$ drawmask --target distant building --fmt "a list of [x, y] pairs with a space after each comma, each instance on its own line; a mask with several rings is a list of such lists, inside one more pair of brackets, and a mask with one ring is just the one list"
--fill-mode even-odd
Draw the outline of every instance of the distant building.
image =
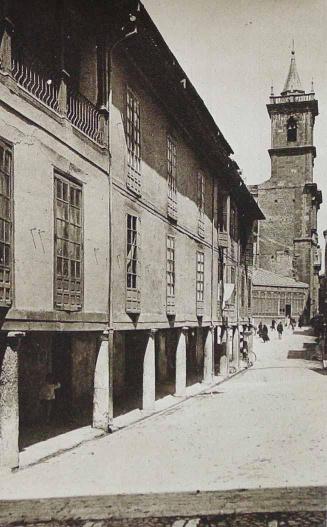
[[253, 284], [252, 313], [254, 321], [256, 325], [260, 322], [271, 322], [272, 319], [279, 320], [291, 315], [297, 319], [302, 314], [307, 302], [309, 288], [307, 284], [295, 280], [294, 278], [280, 276], [268, 270], [258, 269], [253, 272]]
[[313, 168], [317, 150], [313, 144], [313, 131], [316, 117], [318, 113], [318, 105], [313, 88], [307, 93], [302, 89], [295, 61], [295, 54], [293, 49], [291, 58], [291, 62], [284, 88], [280, 96], [275, 96], [272, 91], [267, 109], [271, 120], [271, 146], [269, 153], [271, 160], [271, 178], [263, 183], [252, 186], [251, 190], [267, 220], [259, 222], [255, 242], [256, 266], [307, 284], [309, 292], [304, 312], [308, 320], [318, 311], [318, 294], [320, 259], [317, 230], [317, 212], [322, 201], [321, 192], [313, 181]]

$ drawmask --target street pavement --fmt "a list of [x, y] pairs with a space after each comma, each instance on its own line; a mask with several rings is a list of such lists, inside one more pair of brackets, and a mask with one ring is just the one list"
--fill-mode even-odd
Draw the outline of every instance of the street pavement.
[[280, 342], [275, 335], [271, 335], [271, 341], [264, 344], [255, 336], [255, 350], [259, 358], [253, 368], [219, 385], [210, 392], [196, 396], [171, 409], [110, 435], [89, 442], [40, 464], [2, 477], [0, 484], [0, 499], [18, 499], [38, 497], [135, 493], [192, 491], [299, 486], [327, 485], [327, 432], [326, 419], [327, 377], [321, 369], [321, 363], [315, 359], [315, 339], [306, 331], [298, 330], [293, 334], [287, 331]]

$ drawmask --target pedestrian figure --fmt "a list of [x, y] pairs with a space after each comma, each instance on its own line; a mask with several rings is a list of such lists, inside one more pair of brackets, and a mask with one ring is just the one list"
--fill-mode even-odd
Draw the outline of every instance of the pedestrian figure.
[[276, 329], [276, 321], [277, 320], [273, 319], [271, 324], [271, 328], [274, 332]]
[[262, 330], [262, 336], [261, 334], [264, 343], [270, 340], [268, 334], [268, 328], [266, 324], [264, 324]]
[[53, 407], [55, 399], [56, 394], [55, 393], [56, 390], [60, 389], [61, 385], [60, 383], [54, 383], [53, 375], [49, 373], [46, 376], [45, 382], [41, 387], [39, 394], [39, 398], [41, 403], [42, 409], [43, 419], [48, 425], [51, 421], [53, 411]]
[[293, 332], [296, 324], [296, 323], [295, 319], [293, 317], [291, 318], [290, 319], [290, 326], [292, 330]]
[[283, 326], [282, 322], [280, 321], [277, 326], [278, 338], [280, 339], [282, 338], [283, 330], [284, 329]]
[[303, 319], [303, 315], [301, 314], [299, 318], [298, 324], [299, 328], [302, 328], [304, 320]]
[[261, 337], [262, 335], [262, 333], [263, 325], [261, 320], [258, 326], [258, 336]]

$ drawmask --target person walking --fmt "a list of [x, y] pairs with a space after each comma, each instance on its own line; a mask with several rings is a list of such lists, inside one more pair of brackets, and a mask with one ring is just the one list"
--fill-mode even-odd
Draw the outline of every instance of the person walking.
[[258, 336], [261, 337], [262, 335], [262, 333], [263, 325], [261, 320], [258, 326]]
[[262, 330], [262, 336], [261, 334], [264, 343], [270, 340], [269, 337], [268, 332], [268, 328], [266, 324], [264, 324]]
[[276, 329], [276, 321], [277, 320], [273, 319], [271, 324], [271, 328], [274, 332]]
[[281, 339], [282, 339], [283, 329], [284, 329], [283, 326], [282, 322], [280, 321], [277, 326], [278, 338]]

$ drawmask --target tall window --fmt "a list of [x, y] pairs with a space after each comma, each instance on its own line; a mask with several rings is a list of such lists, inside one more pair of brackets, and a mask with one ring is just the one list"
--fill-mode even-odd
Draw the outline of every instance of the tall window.
[[200, 251], [197, 251], [197, 263], [196, 284], [196, 298], [197, 302], [203, 302], [204, 298], [204, 253]]
[[135, 313], [140, 311], [140, 265], [140, 248], [139, 219], [136, 215], [127, 214], [127, 233], [126, 256], [126, 311]]
[[235, 206], [232, 205], [230, 209], [230, 235], [233, 240], [236, 241], [238, 240], [238, 222], [237, 211], [235, 207]]
[[292, 117], [290, 117], [287, 123], [287, 141], [290, 142], [296, 142], [297, 140], [297, 124], [296, 120]]
[[175, 302], [175, 238], [172, 236], [167, 236], [167, 312], [173, 314], [174, 310]]
[[12, 156], [12, 150], [5, 142], [0, 141], [0, 306], [7, 306], [11, 304], [12, 298], [12, 214], [12, 197], [11, 193], [13, 169]]
[[71, 311], [82, 309], [82, 202], [82, 190], [81, 186], [56, 173], [55, 176], [55, 252], [56, 258], [55, 275], [55, 308]]
[[227, 215], [228, 217], [227, 208], [227, 199], [228, 197], [226, 192], [222, 190], [218, 192], [218, 204], [217, 213], [218, 219], [217, 223], [218, 223], [219, 230], [223, 232], [227, 232], [227, 222], [228, 220]]
[[126, 135], [128, 154], [128, 167], [127, 186], [139, 194], [141, 189], [141, 154], [140, 131], [140, 108], [139, 101], [130, 89], [127, 89]]
[[197, 191], [197, 199], [199, 215], [198, 220], [198, 232], [199, 236], [204, 237], [204, 219], [205, 197], [205, 180], [204, 175], [202, 172], [198, 172]]
[[251, 309], [252, 303], [252, 282], [251, 278], [248, 278], [248, 308]]
[[223, 296], [223, 291], [224, 271], [224, 252], [222, 248], [219, 248], [218, 263], [218, 275], [217, 279], [218, 283], [218, 306], [219, 310], [220, 310], [222, 306]]
[[175, 142], [169, 134], [167, 137], [167, 169], [168, 191], [168, 215], [173, 219], [177, 219], [177, 165], [176, 146]]

